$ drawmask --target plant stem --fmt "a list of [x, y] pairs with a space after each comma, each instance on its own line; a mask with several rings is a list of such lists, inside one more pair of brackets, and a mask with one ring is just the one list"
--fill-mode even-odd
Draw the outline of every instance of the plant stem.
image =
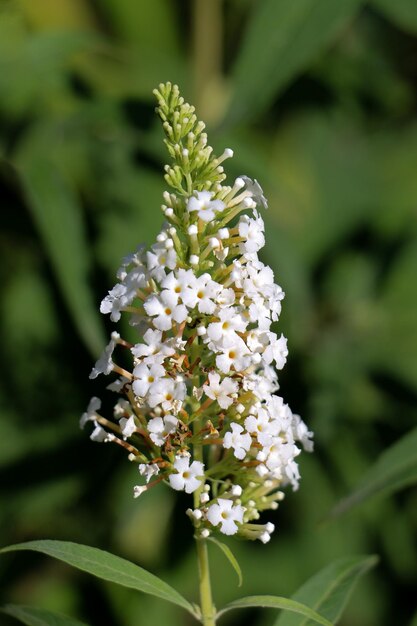
[[216, 612], [212, 598], [210, 577], [208, 556], [207, 543], [204, 539], [196, 539], [197, 554], [198, 560], [199, 578], [200, 598], [202, 618], [201, 618], [203, 626], [216, 626]]
[[[205, 539], [196, 537], [196, 543], [198, 564], [201, 619], [203, 626], [216, 626], [216, 611], [212, 597], [210, 576], [207, 543]], [[195, 459], [199, 461], [203, 461], [203, 449], [201, 444], [194, 444], [193, 449]], [[196, 418], [193, 424], [193, 430], [194, 434], [198, 433], [201, 429], [203, 424], [202, 416], [197, 414]], [[201, 487], [194, 492], [194, 506], [198, 508], [200, 496], [204, 488], [204, 483]], [[195, 374], [194, 381], [197, 387], [200, 384], [198, 374]]]

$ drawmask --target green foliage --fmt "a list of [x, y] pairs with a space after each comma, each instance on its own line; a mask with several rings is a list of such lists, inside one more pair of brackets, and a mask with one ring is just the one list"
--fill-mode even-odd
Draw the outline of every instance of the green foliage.
[[257, 607], [280, 609], [300, 614], [316, 623], [321, 624], [324, 626], [332, 626], [332, 623], [314, 611], [299, 602], [290, 599], [272, 596], [250, 596], [233, 601], [218, 613], [219, 617], [230, 610], [242, 608]]
[[85, 626], [85, 624], [80, 621], [58, 613], [34, 607], [13, 605], [7, 605], [2, 609], [0, 611], [15, 618], [28, 626]]
[[51, 556], [100, 578], [123, 586], [149, 594], [178, 605], [195, 614], [193, 607], [174, 589], [158, 578], [140, 567], [126, 560], [99, 549], [74, 543], [50, 540], [40, 540], [11, 546], [1, 549], [0, 553], [5, 553], [24, 550], [32, 550]]
[[417, 31], [417, 8], [416, 3], [412, 0], [396, 0], [394, 3], [389, 0], [372, 0], [372, 4], [379, 10], [386, 15], [388, 19], [392, 19], [399, 26], [405, 30], [415, 34]]
[[51, 260], [69, 310], [85, 343], [94, 355], [99, 354], [104, 341], [101, 322], [92, 300], [88, 284], [89, 252], [82, 221], [82, 214], [77, 198], [54, 163], [49, 159], [40, 159], [29, 153], [19, 160], [19, 168], [21, 181], [28, 198], [36, 222]]
[[[331, 564], [321, 570], [311, 578], [292, 596], [293, 600], [304, 603], [313, 608], [334, 624], [338, 622], [359, 579], [377, 563], [377, 557], [346, 557]], [[274, 626], [306, 626], [311, 623], [303, 617], [283, 613], [277, 620]]]
[[[152, 241], [160, 225], [165, 155], [153, 109], [152, 89], [162, 81], [177, 82], [197, 113], [211, 111], [214, 154], [233, 148], [235, 173], [257, 177], [268, 198], [266, 255], [287, 295], [282, 319], [290, 348], [289, 369], [280, 382], [283, 394], [315, 432], [316, 453], [303, 461], [301, 487], [276, 514], [277, 537], [266, 546], [238, 544], [233, 550], [244, 572], [244, 595], [290, 595], [314, 572], [343, 555], [369, 553], [377, 548], [384, 565], [363, 577], [343, 615], [343, 625], [386, 626], [409, 623], [417, 608], [409, 592], [417, 576], [417, 522], [412, 443], [417, 416], [417, 298], [414, 286], [417, 269], [416, 85], [416, 3], [412, 0], [326, 1], [290, 0], [209, 2], [221, 7], [219, 23], [206, 22], [207, 38], [196, 43], [195, 28], [203, 2], [93, 0], [9, 0], [0, 2], [0, 279], [0, 338], [4, 363], [0, 383], [0, 533], [2, 545], [51, 536], [104, 547], [149, 568], [188, 597], [196, 597], [195, 559], [186, 522], [163, 487], [139, 503], [130, 498], [137, 474], [115, 455], [104, 461], [103, 453], [78, 432], [78, 419], [91, 393], [104, 396], [105, 380], [93, 392], [85, 385], [92, 357], [106, 344], [96, 306], [112, 284], [120, 259], [142, 241]], [[108, 623], [135, 626], [145, 613], [149, 623], [183, 625], [182, 608], [116, 585], [87, 584], [80, 573], [26, 555], [25, 565], [15, 567], [10, 559], [0, 559], [1, 600], [76, 615], [92, 626]], [[232, 602], [236, 587], [221, 550], [210, 550], [217, 606]], [[347, 492], [359, 498], [378, 491], [382, 496], [323, 527], [318, 524]], [[197, 44], [204, 45], [203, 58], [222, 58], [217, 76], [207, 76], [200, 66]], [[247, 611], [250, 625], [270, 626], [275, 616], [259, 614]], [[246, 611], [226, 614], [231, 626], [244, 624]], [[211, 50], [214, 41], [224, 41], [224, 50]]]
[[249, 20], [248, 29], [235, 65], [233, 75], [234, 89], [226, 122], [241, 122], [253, 117], [265, 108], [285, 87], [296, 76], [329, 45], [340, 31], [357, 12], [363, 0], [341, 0], [336, 3], [331, 0], [301, 0], [297, 2], [268, 0], [263, 0], [255, 5], [253, 18]]
[[391, 494], [417, 482], [417, 429], [414, 429], [400, 440], [386, 450], [363, 477], [356, 489], [333, 509], [332, 516], [340, 515], [359, 504], [378, 494]]
[[241, 587], [243, 580], [242, 572], [239, 564], [236, 558], [230, 548], [224, 543], [219, 541], [213, 537], [209, 537], [209, 541], [217, 545], [224, 554], [235, 571], [238, 577], [238, 586]]

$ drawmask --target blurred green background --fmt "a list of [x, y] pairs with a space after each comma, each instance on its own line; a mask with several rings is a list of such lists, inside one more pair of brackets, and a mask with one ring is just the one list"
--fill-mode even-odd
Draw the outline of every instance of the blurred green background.
[[[120, 451], [94, 444], [78, 428], [78, 420], [91, 395], [103, 395], [108, 379], [89, 382], [88, 374], [112, 327], [97, 313], [100, 300], [112, 285], [119, 260], [143, 241], [151, 244], [162, 222], [163, 165], [166, 160], [160, 125], [154, 113], [152, 90], [160, 81], [175, 81], [208, 125], [209, 139], [218, 153], [233, 147], [236, 158], [227, 162], [230, 179], [242, 173], [259, 179], [269, 200], [264, 261], [271, 264], [287, 296], [279, 328], [289, 337], [290, 358], [281, 378], [282, 394], [315, 432], [316, 452], [301, 458], [302, 484], [273, 517], [278, 529], [269, 546], [230, 542], [245, 574], [243, 589], [238, 590], [234, 573], [214, 545], [211, 551], [217, 605], [245, 594], [269, 593], [288, 596], [308, 577], [340, 555], [378, 553], [381, 564], [362, 580], [341, 622], [343, 626], [409, 626], [416, 624], [417, 541], [417, 491], [411, 487], [390, 497], [376, 498], [334, 521], [322, 524], [332, 507], [355, 486], [380, 453], [416, 425], [417, 406], [417, 1], [409, 0], [0, 0], [0, 246], [2, 375], [0, 379], [0, 545], [37, 538], [64, 539], [97, 546], [138, 562], [196, 600], [196, 573], [190, 525], [184, 513], [187, 500], [162, 486], [135, 502], [131, 497], [137, 474]], [[190, 621], [169, 604], [97, 581], [38, 554], [0, 558], [0, 601], [30, 604], [62, 611], [96, 626], [186, 625]], [[272, 625], [274, 613], [255, 611], [224, 618], [223, 624]]]

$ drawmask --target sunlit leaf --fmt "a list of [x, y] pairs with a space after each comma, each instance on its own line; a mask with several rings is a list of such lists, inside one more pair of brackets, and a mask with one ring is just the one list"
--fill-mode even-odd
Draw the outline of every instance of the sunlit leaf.
[[390, 494], [403, 488], [417, 483], [417, 427], [384, 452], [366, 474], [357, 488], [334, 508], [331, 515], [337, 517], [353, 507], [378, 494]]
[[228, 560], [235, 571], [238, 577], [238, 586], [241, 586], [243, 581], [241, 568], [236, 558], [230, 548], [224, 543], [219, 541], [213, 537], [209, 537], [209, 540], [220, 548]]
[[302, 615], [324, 626], [332, 626], [331, 622], [308, 607], [300, 603], [290, 599], [280, 597], [264, 595], [266, 596], [250, 596], [236, 600], [228, 604], [228, 605], [218, 612], [218, 617], [231, 610], [235, 609], [255, 607], [259, 607], [288, 610]]
[[233, 70], [233, 93], [225, 123], [241, 122], [256, 115], [271, 102], [284, 87], [301, 72], [331, 43], [341, 30], [356, 14], [362, 0], [304, 0], [290, 1], [264, 0], [254, 4], [254, 14], [249, 16], [247, 30]]
[[69, 542], [49, 540], [41, 540], [8, 546], [0, 550], [0, 553], [29, 550], [42, 553], [58, 559], [81, 570], [108, 581], [155, 596], [180, 606], [194, 614], [194, 610], [190, 603], [175, 590], [162, 580], [140, 567], [120, 557], [96, 548]]
[[[304, 603], [313, 608], [336, 625], [344, 609], [359, 578], [377, 563], [377, 558], [373, 556], [368, 557], [347, 557], [339, 560], [324, 568], [312, 577], [292, 596], [293, 600]], [[306, 626], [311, 624], [310, 620], [302, 616], [285, 612], [280, 615], [273, 626]]]
[[13, 605], [7, 605], [0, 610], [0, 611], [15, 618], [28, 626], [87, 626], [78, 620], [69, 617], [62, 614], [39, 608], [27, 606]]

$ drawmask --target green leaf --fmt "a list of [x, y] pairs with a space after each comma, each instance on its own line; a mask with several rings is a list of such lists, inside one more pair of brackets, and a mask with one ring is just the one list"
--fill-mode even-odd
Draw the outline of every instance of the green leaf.
[[408, 32], [413, 33], [417, 33], [417, 4], [415, 0], [372, 0], [373, 5], [378, 9], [382, 11], [388, 19], [393, 21], [398, 26]]
[[378, 494], [389, 494], [410, 485], [417, 483], [417, 428], [415, 428], [385, 451], [382, 454], [376, 462], [367, 472], [356, 490], [340, 502], [331, 513], [332, 517], [339, 516], [354, 506]]
[[[377, 557], [373, 556], [364, 557], [348, 557], [340, 559], [324, 568], [312, 577], [292, 596], [293, 600], [307, 604], [335, 624], [339, 620], [355, 586], [359, 578], [377, 563]], [[311, 622], [302, 616], [286, 613], [282, 613], [273, 626], [308, 626]]]
[[84, 229], [82, 210], [75, 194], [60, 171], [52, 161], [30, 151], [19, 160], [19, 171], [22, 184], [37, 227], [42, 238], [64, 298], [80, 335], [93, 355], [100, 353], [105, 342], [101, 321], [93, 302], [92, 295], [88, 282], [88, 274], [90, 267], [90, 257]]
[[62, 614], [43, 609], [27, 606], [7, 605], [0, 609], [0, 611], [19, 620], [28, 626], [87, 626], [78, 620], [69, 617]]
[[213, 537], [210, 537], [207, 539], [219, 547], [229, 561], [236, 573], [238, 577], [238, 586], [240, 587], [243, 581], [242, 572], [239, 564], [236, 558], [230, 548], [224, 543], [219, 541]]
[[290, 0], [264, 0], [254, 4], [254, 15], [249, 17], [248, 25], [240, 52], [233, 70], [234, 89], [226, 119], [226, 124], [240, 122], [256, 115], [270, 103], [285, 86], [301, 72], [329, 45], [357, 11], [363, 0], [298, 0], [294, 2]]
[[[412, 389], [417, 390], [417, 369], [415, 365], [415, 357], [417, 349], [417, 327], [416, 320], [417, 290], [410, 290], [410, 284], [414, 284], [417, 271], [417, 251], [416, 238], [414, 235], [399, 251], [386, 277], [383, 290], [374, 303], [374, 307], [370, 312], [372, 323], [368, 324], [369, 334], [368, 352], [372, 357], [376, 369], [383, 369], [397, 380], [401, 380], [407, 385], [412, 385]], [[404, 223], [403, 232], [406, 232], [413, 219], [409, 217]], [[415, 207], [415, 195], [413, 201]]]
[[236, 600], [228, 604], [228, 605], [218, 612], [217, 617], [219, 617], [229, 610], [242, 608], [257, 607], [280, 609], [291, 611], [302, 615], [324, 626], [332, 626], [331, 622], [308, 607], [300, 603], [293, 600], [281, 597], [265, 595], [266, 596], [250, 596]]
[[190, 603], [175, 590], [166, 583], [147, 571], [131, 562], [112, 554], [96, 548], [69, 542], [50, 540], [39, 540], [8, 546], [0, 550], [0, 553], [5, 553], [24, 550], [31, 550], [51, 556], [77, 568], [105, 580], [158, 597], [182, 607], [194, 615], [194, 610]]

